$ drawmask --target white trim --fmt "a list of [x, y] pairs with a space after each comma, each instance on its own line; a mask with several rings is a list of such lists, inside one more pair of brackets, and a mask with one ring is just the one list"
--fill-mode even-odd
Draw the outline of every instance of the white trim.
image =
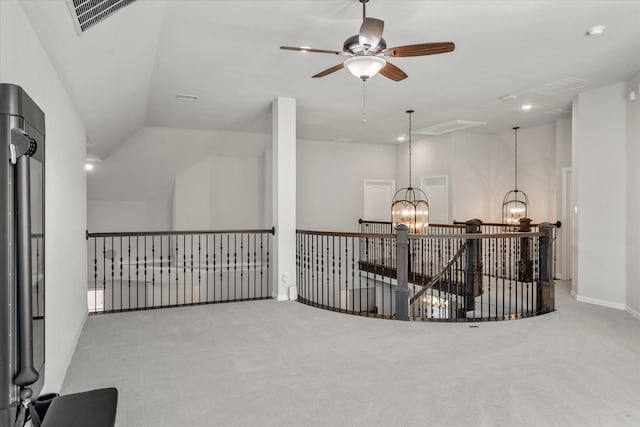
[[277, 293], [273, 293], [272, 296], [275, 300], [280, 302], [283, 301], [289, 301], [289, 297], [286, 295], [277, 295]]
[[627, 306], [623, 303], [620, 303], [604, 300], [577, 295], [576, 299], [578, 302], [582, 302], [590, 304], [602, 306], [621, 310], [625, 310]]
[[638, 311], [634, 309], [627, 305], [625, 309], [631, 315], [639, 320], [640, 320], [640, 311]]
[[556, 275], [558, 280], [569, 280], [566, 276], [566, 275], [561, 273], [557, 273]]

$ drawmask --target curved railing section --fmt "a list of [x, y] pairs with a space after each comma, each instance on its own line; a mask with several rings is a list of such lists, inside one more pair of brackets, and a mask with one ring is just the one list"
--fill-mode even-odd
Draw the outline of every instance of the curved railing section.
[[434, 227], [435, 234], [420, 235], [383, 233], [389, 229], [382, 222], [373, 233], [340, 233], [297, 230], [297, 275], [299, 301], [320, 308], [352, 314], [392, 319], [454, 321], [506, 320], [532, 316], [554, 310], [552, 270], [552, 249], [553, 225], [542, 224], [537, 232], [525, 231], [493, 233], [481, 233], [480, 222], [470, 222], [462, 226]]

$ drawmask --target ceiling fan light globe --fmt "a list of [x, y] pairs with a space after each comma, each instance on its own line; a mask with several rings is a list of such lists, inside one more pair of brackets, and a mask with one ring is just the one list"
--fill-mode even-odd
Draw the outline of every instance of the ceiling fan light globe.
[[372, 56], [365, 55], [361, 56], [355, 56], [345, 60], [344, 65], [351, 73], [352, 75], [365, 81], [374, 76], [386, 65], [386, 60], [377, 56]]

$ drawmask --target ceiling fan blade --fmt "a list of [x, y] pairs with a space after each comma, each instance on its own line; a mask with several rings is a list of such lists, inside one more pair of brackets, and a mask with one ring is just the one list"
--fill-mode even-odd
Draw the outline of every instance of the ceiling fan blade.
[[406, 57], [421, 56], [445, 53], [453, 51], [456, 45], [452, 42], [440, 42], [438, 43], [429, 43], [410, 45], [405, 46], [388, 48], [383, 51], [383, 55], [394, 57]]
[[344, 65], [345, 64], [341, 63], [337, 65], [312, 76], [312, 78], [320, 78], [340, 70], [344, 68]]
[[387, 62], [385, 66], [379, 71], [380, 74], [394, 81], [400, 81], [405, 79], [409, 76], [406, 73], [396, 66], [388, 62]]
[[342, 52], [327, 50], [308, 48], [310, 47], [297, 47], [281, 46], [280, 49], [285, 50], [289, 50], [302, 52], [323, 53], [333, 54], [338, 55], [342, 54]]
[[369, 46], [369, 50], [375, 48], [381, 40], [384, 28], [384, 21], [374, 18], [370, 18], [366, 17], [361, 26], [359, 34], [359, 44], [362, 46]]

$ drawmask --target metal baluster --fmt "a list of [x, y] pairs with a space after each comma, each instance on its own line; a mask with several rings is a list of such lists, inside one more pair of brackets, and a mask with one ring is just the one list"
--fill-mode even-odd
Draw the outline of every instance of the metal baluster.
[[[351, 279], [352, 287], [355, 287], [355, 238], [351, 238]], [[367, 307], [366, 313], [367, 311], [367, 316], [369, 315], [368, 296], [369, 292], [367, 287], [366, 297], [367, 297]], [[339, 285], [339, 299], [340, 297], [340, 283]], [[361, 293], [362, 291], [362, 287], [360, 286], [359, 288]], [[362, 295], [361, 298], [362, 300]]]
[[[270, 261], [270, 250], [271, 236], [274, 234], [271, 234], [267, 236], [267, 269], [268, 267], [267, 274], [268, 272], [267, 279], [267, 288], [268, 294], [269, 296], [270, 284], [271, 286]], [[273, 292], [271, 289], [271, 293]]]
[[[135, 263], [136, 261], [136, 277], [135, 281], [136, 285], [136, 304], [138, 308], [139, 306], [139, 236], [135, 236], [136, 252]], [[144, 297], [145, 304], [145, 308], [146, 306], [146, 286], [145, 289], [145, 299]]]
[[[389, 318], [393, 318], [394, 313], [393, 294], [392, 279], [390, 274], [388, 278], [389, 284], [389, 303], [390, 307]], [[384, 253], [385, 251], [385, 242], [389, 242], [388, 247], [389, 259], [393, 259], [393, 254], [392, 249], [394, 245], [392, 245], [390, 240], [386, 239], [380, 239], [381, 248], [381, 252]], [[396, 272], [399, 268], [396, 258]], [[384, 276], [382, 276], [382, 280], [384, 284]], [[409, 279], [409, 274], [407, 274], [407, 279]], [[409, 263], [411, 262], [409, 259]]]
[[124, 309], [123, 308], [123, 294], [122, 290], [123, 280], [123, 273], [122, 269], [123, 265], [122, 250], [122, 239], [123, 238], [119, 237], [120, 246], [120, 250], [119, 252], [120, 256], [119, 261], [120, 261], [119, 265], [120, 289], [120, 310]]
[[[217, 249], [216, 242], [216, 236], [214, 233], [213, 238], [213, 275], [211, 278], [213, 281], [213, 301], [217, 300], [216, 299], [216, 276], [217, 278], [216, 271], [216, 247]], [[220, 299], [222, 299], [222, 288], [220, 288]]]
[[264, 296], [263, 290], [264, 288], [263, 283], [264, 269], [263, 265], [264, 261], [264, 244], [263, 242], [264, 238], [264, 234], [261, 234], [260, 237], [260, 296]]
[[198, 234], [198, 261], [197, 266], [198, 276], [198, 303], [202, 303], [201, 294], [201, 236], [202, 235]]
[[205, 284], [206, 288], [205, 292], [206, 298], [206, 302], [211, 302], [209, 299], [209, 283], [208, 279], [209, 275], [209, 239], [210, 235], [209, 234], [205, 234]]
[[229, 264], [231, 261], [231, 257], [229, 253], [229, 234], [227, 234], [227, 301], [231, 301], [231, 288], [230, 283]]
[[128, 303], [129, 309], [131, 309], [132, 302], [131, 293], [131, 264], [130, 260], [131, 256], [130, 237], [131, 236], [127, 236], [128, 242], [128, 249], [127, 247], [128, 255], [128, 264], [127, 268], [128, 272]]
[[[97, 257], [98, 256], [97, 249], [97, 241], [98, 239], [94, 237], [93, 239], [94, 243], [94, 312], [98, 312], [97, 301], [98, 275], [98, 269], [97, 264], [98, 266]], [[104, 304], [104, 298], [105, 296], [103, 292], [103, 306]], [[39, 261], [37, 264], [39, 270]], [[38, 275], [37, 277], [39, 277], [39, 273]], [[39, 250], [39, 243], [38, 248]]]
[[[246, 268], [247, 284], [247, 298], [252, 300], [250, 290], [249, 275], [250, 257], [250, 245], [249, 238], [250, 238], [249, 234], [246, 234], [247, 240], [247, 264], [242, 269], [243, 273]], [[242, 235], [241, 238], [242, 240]]]
[[253, 233], [253, 251], [254, 259], [253, 266], [254, 276], [253, 274], [254, 296], [256, 298], [258, 298], [256, 286], [257, 282], [257, 255], [256, 251], [257, 239], [257, 234]]
[[[237, 242], [236, 238], [237, 236], [234, 232], [234, 300], [237, 300]], [[242, 288], [241, 290], [241, 299], [242, 297]]]
[[[171, 292], [170, 293], [171, 279], [171, 252], [172, 254], [171, 245], [171, 236], [168, 236], [167, 261], [167, 268], [168, 272], [167, 277], [168, 290], [167, 288], [168, 298], [168, 304], [170, 304]], [[162, 293], [163, 285], [161, 282], [161, 306], [162, 304]]]
[[[193, 304], [194, 300], [193, 296], [194, 288], [194, 258], [193, 253], [194, 255], [193, 238], [193, 234], [191, 234], [190, 237], [190, 263], [191, 275], [190, 292], [191, 296], [190, 299], [190, 303]], [[186, 279], [185, 281], [185, 291], [186, 289]], [[185, 304], [187, 303], [186, 300], [186, 295], [185, 298]]]
[[[318, 278], [321, 284], [321, 301], [324, 306], [325, 282], [324, 284], [325, 274], [325, 257], [324, 259], [325, 240], [326, 240], [325, 236], [321, 236], [320, 239], [321, 239], [319, 251], [320, 253], [320, 274]], [[327, 270], [326, 279], [327, 277], [326, 287], [328, 290], [329, 286], [329, 276]], [[327, 263], [328, 261], [328, 256], [329, 246], [327, 241], [326, 247], [327, 253]], [[327, 308], [329, 308], [328, 300], [327, 302]]]
[[[342, 283], [342, 238], [338, 236], [338, 283]], [[336, 280], [333, 281], [334, 286], [333, 291], [333, 300], [335, 305], [336, 295], [336, 290], [335, 286]], [[355, 298], [356, 294], [354, 289], [353, 294], [354, 302], [355, 304]], [[362, 308], [362, 302], [360, 302], [360, 308]], [[335, 239], [334, 241], [334, 252], [335, 250]]]
[[[176, 262], [175, 271], [175, 275], [176, 295], [176, 305], [179, 305], [179, 250], [179, 237], [180, 236], [176, 235], [175, 240], [175, 264]], [[183, 269], [184, 267], [184, 261], [183, 263]]]

